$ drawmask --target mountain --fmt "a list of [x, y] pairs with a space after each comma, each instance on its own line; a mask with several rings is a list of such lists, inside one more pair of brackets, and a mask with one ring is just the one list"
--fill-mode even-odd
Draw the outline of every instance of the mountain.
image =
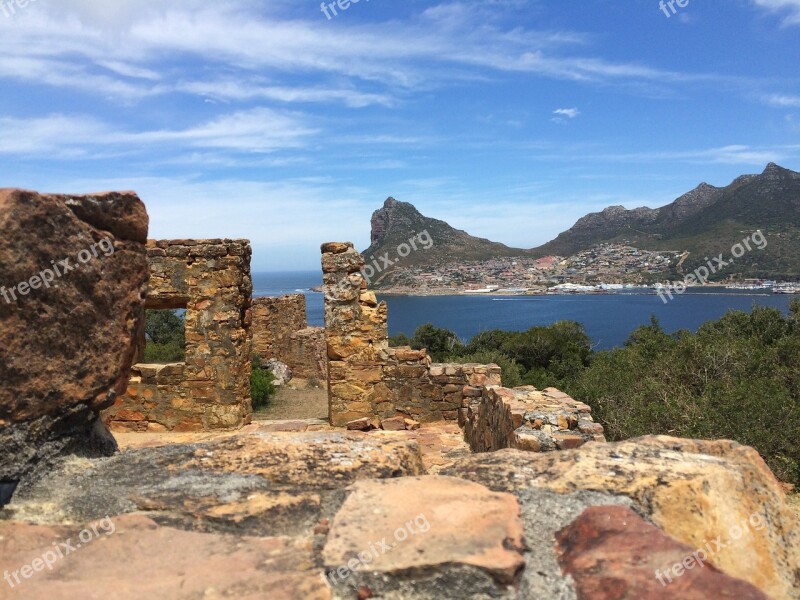
[[613, 206], [581, 218], [573, 227], [550, 242], [533, 250], [535, 256], [559, 255], [568, 256], [600, 243], [624, 243], [646, 250], [689, 251], [685, 270], [706, 263], [705, 256], [716, 257], [721, 252], [729, 256], [732, 247], [757, 230], [761, 230], [769, 242], [764, 250], [750, 251], [737, 261], [735, 271], [751, 276], [792, 278], [800, 274], [800, 174], [770, 163], [761, 175], [747, 175], [739, 177], [726, 187], [718, 188], [705, 183], [666, 206], [654, 209], [644, 207], [628, 210], [621, 206]]
[[[362, 253], [369, 264], [374, 256], [380, 266], [384, 263], [379, 259], [388, 252], [391, 260], [397, 260], [397, 264], [383, 272], [384, 276], [393, 270], [414, 266], [442, 265], [454, 261], [479, 261], [502, 257], [513, 257], [527, 255], [530, 251], [510, 247], [481, 238], [474, 237], [463, 231], [453, 228], [446, 222], [424, 216], [410, 203], [398, 201], [390, 197], [385, 202], [382, 208], [373, 213], [371, 221], [371, 245]], [[410, 253], [407, 257], [398, 260], [398, 248], [403, 244], [408, 244], [410, 238], [425, 231], [429, 233], [432, 244], [427, 250], [418, 240], [416, 243], [419, 249]]]
[[[508, 257], [571, 256], [602, 243], [623, 243], [643, 250], [688, 252], [681, 273], [688, 273], [722, 253], [724, 258], [730, 257], [732, 247], [760, 229], [768, 242], [764, 250], [754, 249], [747, 252], [730, 267], [711, 279], [721, 279], [737, 273], [745, 276], [781, 279], [796, 279], [800, 274], [800, 174], [771, 163], [760, 175], [742, 175], [725, 187], [717, 187], [704, 183], [665, 206], [655, 209], [644, 207], [629, 210], [621, 206], [613, 206], [581, 218], [573, 227], [550, 242], [532, 250], [513, 248], [485, 239], [474, 237], [440, 220], [423, 216], [412, 204], [389, 198], [371, 217], [371, 246], [363, 252], [367, 262], [381, 266], [372, 282], [377, 288], [391, 285], [393, 273], [410, 267], [439, 266], [454, 262], [479, 261]], [[398, 261], [398, 247], [426, 230], [433, 243], [428, 250], [417, 241], [418, 249]], [[387, 254], [393, 265], [386, 267], [381, 258]]]

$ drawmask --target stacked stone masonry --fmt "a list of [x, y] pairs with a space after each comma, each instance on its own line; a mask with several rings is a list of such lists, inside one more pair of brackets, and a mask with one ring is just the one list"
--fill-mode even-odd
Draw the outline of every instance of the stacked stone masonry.
[[253, 321], [252, 326], [254, 351], [264, 361], [275, 359], [288, 365], [295, 377], [327, 380], [327, 365], [325, 335], [324, 328], [308, 327], [305, 296], [301, 294], [278, 297], [265, 297], [253, 299]]
[[390, 348], [388, 343], [387, 310], [385, 303], [379, 303], [360, 272], [366, 263], [351, 243], [329, 243], [322, 246], [322, 263], [325, 294], [325, 320], [329, 376], [328, 380], [330, 420], [334, 426], [344, 426], [356, 420], [368, 419], [375, 428], [390, 419], [409, 419], [421, 422], [456, 420], [465, 402], [465, 393], [474, 393], [475, 386], [501, 384], [500, 369], [497, 365], [433, 365], [426, 351], [407, 348]]
[[460, 419], [460, 424], [464, 427], [465, 437], [473, 452], [490, 452], [505, 448], [542, 452], [577, 448], [590, 441], [605, 441], [603, 427], [592, 419], [590, 407], [553, 388], [540, 391], [531, 386], [510, 389], [497, 387], [483, 387], [479, 398], [476, 392], [473, 401]]
[[251, 247], [248, 240], [210, 239], [147, 241], [150, 281], [146, 305], [148, 309], [185, 309], [186, 331], [185, 362], [165, 365], [134, 364], [127, 392], [118, 398], [114, 406], [103, 413], [104, 421], [115, 431], [196, 431], [236, 428], [250, 422], [252, 413], [249, 384], [252, 348], [251, 317], [252, 284], [250, 270]]

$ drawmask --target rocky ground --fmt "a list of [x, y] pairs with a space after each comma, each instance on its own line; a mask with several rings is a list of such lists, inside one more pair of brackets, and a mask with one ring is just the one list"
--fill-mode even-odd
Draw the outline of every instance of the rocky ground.
[[[475, 455], [469, 452], [456, 425], [440, 424], [410, 432], [336, 432], [318, 420], [260, 421], [236, 433], [120, 434], [121, 453], [107, 459], [67, 458], [45, 477], [21, 487], [0, 518], [0, 554], [15, 586], [0, 581], [0, 598], [263, 598], [412, 599], [515, 598], [800, 598], [800, 526], [778, 485], [752, 450], [734, 444], [650, 438], [614, 444], [591, 443], [581, 449], [543, 454], [511, 450]], [[685, 572], [662, 585], [654, 575], [704, 547], [714, 548], [706, 567]], [[723, 545], [715, 549], [709, 541], [720, 538]]]

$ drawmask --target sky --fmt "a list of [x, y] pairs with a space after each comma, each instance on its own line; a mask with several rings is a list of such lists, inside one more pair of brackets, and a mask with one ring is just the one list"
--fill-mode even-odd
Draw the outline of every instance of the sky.
[[659, 0], [485, 0], [481, 1], [371, 0], [328, 6], [314, 0], [167, 0], [0, 0], [0, 186], [73, 194], [134, 189], [148, 206], [151, 238], [223, 237], [251, 239], [254, 271], [313, 270], [319, 268], [319, 245], [327, 241], [352, 241], [362, 250], [369, 246], [370, 216], [389, 196], [412, 203], [422, 212], [475, 235], [529, 249], [548, 241], [584, 215], [611, 205], [663, 206], [704, 181], [722, 187], [741, 174], [761, 172], [769, 161], [800, 171], [800, 0], [687, 0], [659, 5]]

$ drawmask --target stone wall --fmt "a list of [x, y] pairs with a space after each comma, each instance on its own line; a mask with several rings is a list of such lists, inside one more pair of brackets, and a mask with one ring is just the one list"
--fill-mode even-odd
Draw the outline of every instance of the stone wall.
[[531, 386], [510, 389], [497, 387], [485, 387], [471, 394], [472, 400], [466, 411], [466, 419], [460, 422], [464, 428], [465, 438], [474, 452], [488, 452], [506, 448], [512, 448], [537, 452], [572, 449], [580, 446], [589, 441], [605, 441], [602, 425], [594, 422], [591, 415], [591, 408], [554, 388], [550, 388], [540, 391]]
[[253, 349], [263, 360], [276, 359], [288, 365], [295, 377], [308, 378], [327, 379], [327, 366], [324, 328], [308, 327], [305, 296], [301, 294], [278, 297], [265, 297], [253, 299]]
[[195, 431], [239, 427], [250, 422], [252, 411], [249, 386], [252, 347], [251, 318], [252, 285], [250, 271], [251, 248], [248, 240], [211, 239], [148, 241], [147, 250], [150, 273], [150, 283], [146, 304], [147, 309], [186, 309], [186, 354], [184, 363], [164, 365], [134, 364], [127, 392], [102, 416], [114, 431]]
[[335, 426], [344, 426], [354, 421], [366, 419], [373, 427], [380, 427], [383, 421], [400, 417], [425, 422], [458, 419], [460, 410], [466, 409], [467, 398], [483, 385], [501, 385], [500, 368], [496, 365], [432, 365], [426, 351], [407, 348], [389, 348], [386, 303], [378, 303], [373, 292], [367, 290], [366, 282], [360, 273], [365, 261], [350, 243], [329, 243], [322, 246], [322, 260], [325, 301], [326, 340], [329, 363], [328, 387], [330, 421]]

